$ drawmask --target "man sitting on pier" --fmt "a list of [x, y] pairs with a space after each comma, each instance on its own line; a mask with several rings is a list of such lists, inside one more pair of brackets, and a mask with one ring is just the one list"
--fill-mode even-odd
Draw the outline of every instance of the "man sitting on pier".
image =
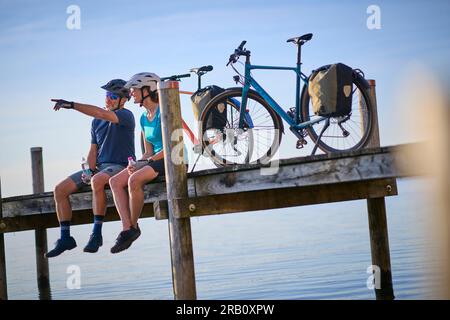
[[[105, 109], [94, 106], [58, 99], [51, 99], [56, 103], [54, 107], [55, 112], [61, 108], [77, 110], [82, 113], [95, 118], [92, 122], [91, 129], [91, 145], [87, 160], [90, 170], [93, 175], [90, 181], [92, 187], [94, 222], [93, 232], [89, 240], [83, 251], [95, 253], [103, 243], [101, 231], [102, 224], [106, 211], [106, 201], [105, 186], [109, 183], [109, 179], [127, 166], [129, 156], [135, 159], [134, 138], [135, 121], [132, 112], [124, 108], [125, 102], [129, 100], [130, 96], [129, 90], [124, 87], [126, 81], [119, 79], [115, 79], [102, 86], [106, 91]], [[56, 243], [56, 247], [45, 254], [47, 258], [58, 256], [65, 251], [73, 249], [77, 246], [75, 239], [70, 236], [70, 225], [72, 217], [72, 210], [68, 196], [88, 184], [86, 176], [82, 171], [78, 171], [59, 183], [54, 190], [54, 197], [56, 205], [56, 210], [61, 230], [61, 237]]]

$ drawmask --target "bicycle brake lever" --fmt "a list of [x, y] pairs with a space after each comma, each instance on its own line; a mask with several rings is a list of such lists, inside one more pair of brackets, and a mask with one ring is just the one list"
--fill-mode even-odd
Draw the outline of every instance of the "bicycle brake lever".
[[236, 60], [236, 56], [235, 54], [231, 54], [229, 58], [229, 60], [227, 64], [226, 65], [227, 67], [230, 63], [234, 63], [238, 60]]

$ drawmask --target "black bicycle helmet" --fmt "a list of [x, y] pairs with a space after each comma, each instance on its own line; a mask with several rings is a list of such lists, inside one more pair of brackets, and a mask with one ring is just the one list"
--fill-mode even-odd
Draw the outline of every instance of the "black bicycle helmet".
[[112, 93], [116, 94], [120, 97], [129, 99], [130, 97], [130, 90], [127, 88], [125, 88], [126, 81], [125, 81], [121, 79], [113, 79], [106, 84], [101, 87], [103, 89]]

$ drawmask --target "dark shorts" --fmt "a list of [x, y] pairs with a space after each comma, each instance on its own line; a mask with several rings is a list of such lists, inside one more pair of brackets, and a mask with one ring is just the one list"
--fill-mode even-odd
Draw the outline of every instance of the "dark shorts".
[[[105, 164], [101, 164], [97, 165], [97, 169], [99, 172], [103, 172], [107, 174], [111, 177], [115, 175], [121, 171], [126, 167], [118, 164], [108, 163], [103, 163]], [[74, 181], [78, 189], [82, 187], [87, 185], [82, 181], [81, 176], [83, 172], [82, 170], [81, 170], [69, 176], [70, 179]]]
[[[147, 165], [151, 167], [152, 167], [154, 171], [159, 173], [160, 176], [164, 176], [165, 174], [165, 168], [164, 159], [160, 159], [152, 162]], [[188, 166], [186, 163], [185, 168], [186, 166], [186, 171], [188, 170]]]
[[161, 160], [157, 160], [150, 163], [148, 163], [148, 166], [152, 167], [154, 171], [159, 173], [160, 176], [164, 176], [165, 174], [165, 168], [164, 159], [159, 159]]

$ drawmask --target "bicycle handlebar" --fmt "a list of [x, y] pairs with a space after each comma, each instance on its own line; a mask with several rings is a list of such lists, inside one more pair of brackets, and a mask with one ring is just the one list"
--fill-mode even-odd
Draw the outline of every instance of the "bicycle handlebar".
[[242, 55], [248, 57], [250, 56], [250, 51], [245, 49], [244, 50], [245, 43], [246, 45], [246, 40], [245, 40], [241, 42], [237, 49], [235, 49], [234, 53], [230, 55], [229, 60], [226, 66], [227, 66], [231, 63], [232, 64], [236, 63], [240, 56]]
[[166, 77], [161, 78], [161, 81], [171, 80], [172, 81], [181, 81], [180, 79], [182, 78], [186, 78], [191, 76], [191, 74], [183, 74], [181, 75], [174, 75]]

